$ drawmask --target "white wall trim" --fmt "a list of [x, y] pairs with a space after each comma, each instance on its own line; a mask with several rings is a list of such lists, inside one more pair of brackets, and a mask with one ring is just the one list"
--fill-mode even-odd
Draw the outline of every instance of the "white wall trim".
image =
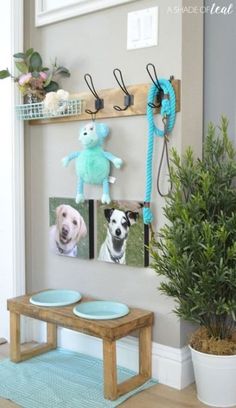
[[35, 26], [37, 27], [42, 26], [77, 16], [89, 13], [103, 9], [127, 3], [134, 1], [135, 0], [82, 0], [72, 1], [64, 0], [64, 5], [59, 7], [57, 6], [49, 9], [45, 8], [45, 2], [42, 0], [35, 0]]
[[[152, 364], [153, 378], [157, 379], [160, 383], [180, 390], [194, 382], [194, 377], [191, 356], [189, 348], [185, 347], [180, 349], [163, 345], [153, 342], [152, 349]], [[63, 328], [58, 328], [58, 346], [64, 348], [93, 356], [93, 357], [102, 358], [102, 341], [97, 338]], [[118, 341], [117, 342], [117, 360], [119, 365], [135, 371], [138, 371], [138, 339], [130, 336]], [[38, 342], [42, 342], [46, 341], [46, 324], [40, 322], [35, 320], [31, 320], [31, 339]]]
[[[13, 169], [12, 174], [12, 183], [13, 215], [13, 296], [21, 295], [25, 293], [25, 205], [24, 182], [24, 122], [19, 120], [16, 116], [15, 109], [15, 105], [21, 102], [21, 97], [15, 83], [13, 83], [12, 90], [13, 95], [12, 100], [13, 133], [12, 156], [12, 165]], [[24, 11], [23, 0], [17, 0], [17, 8], [15, 1], [11, 0], [12, 28], [12, 54], [23, 50], [23, 9]]]
[[[19, 122], [16, 118], [15, 109], [15, 105], [18, 101], [19, 95], [16, 85], [10, 78], [1, 81], [1, 123], [2, 127], [1, 138], [2, 154], [0, 168], [1, 175], [0, 180], [1, 188], [0, 197], [2, 214], [2, 218], [0, 222], [0, 254], [1, 266], [0, 270], [1, 278], [0, 292], [1, 316], [0, 335], [9, 339], [9, 317], [6, 307], [6, 299], [24, 293], [25, 289], [25, 246], [24, 223], [24, 139], [23, 122]], [[1, 37], [0, 44], [2, 59], [2, 68], [8, 67], [12, 74], [14, 71], [14, 62], [12, 56], [15, 52], [23, 50], [23, 0], [9, 0], [1, 10]]]

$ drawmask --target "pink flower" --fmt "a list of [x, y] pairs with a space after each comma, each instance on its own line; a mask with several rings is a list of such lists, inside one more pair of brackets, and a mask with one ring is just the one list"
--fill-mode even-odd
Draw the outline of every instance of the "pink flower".
[[26, 73], [28, 74], [24, 74], [20, 76], [19, 81], [19, 85], [23, 85], [29, 82], [32, 76], [32, 74], [30, 73]]
[[42, 71], [39, 73], [39, 74], [41, 78], [45, 81], [47, 78], [47, 73]]

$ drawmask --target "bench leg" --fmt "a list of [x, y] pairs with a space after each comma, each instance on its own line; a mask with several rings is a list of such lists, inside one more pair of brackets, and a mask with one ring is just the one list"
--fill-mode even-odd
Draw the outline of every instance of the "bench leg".
[[20, 332], [20, 314], [15, 313], [10, 311], [10, 357], [11, 361], [16, 362], [20, 362], [26, 360], [54, 349], [57, 347], [57, 326], [52, 323], [47, 323], [47, 343], [41, 344], [24, 351], [21, 351]]
[[117, 376], [116, 353], [116, 342], [114, 341], [103, 340], [103, 353], [104, 375], [104, 397], [107, 399], [111, 400], [115, 400], [117, 397]]
[[51, 345], [52, 349], [58, 348], [57, 347], [57, 328], [56, 324], [51, 323], [47, 323], [47, 344], [50, 345]]
[[139, 374], [132, 377], [117, 385], [117, 375], [116, 352], [116, 344], [114, 340], [113, 342], [109, 341], [103, 340], [103, 352], [104, 374], [104, 398], [112, 400], [116, 399], [120, 396], [129, 392], [143, 384], [149, 379], [151, 378], [151, 362], [152, 354], [151, 356], [152, 338], [152, 326], [148, 326], [140, 329], [139, 336]]
[[139, 374], [141, 375], [147, 380], [151, 378], [152, 370], [152, 327], [150, 326], [146, 326], [148, 327], [141, 328], [139, 334]]
[[21, 355], [20, 348], [20, 315], [16, 313], [10, 312], [10, 359], [15, 362], [20, 361], [20, 353]]

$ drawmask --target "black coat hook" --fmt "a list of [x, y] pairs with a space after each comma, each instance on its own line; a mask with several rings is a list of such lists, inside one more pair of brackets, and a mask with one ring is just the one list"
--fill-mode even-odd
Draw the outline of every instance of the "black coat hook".
[[[152, 108], [158, 108], [161, 106], [161, 102], [163, 98], [164, 94], [164, 92], [162, 88], [158, 79], [155, 66], [151, 63], [149, 63], [146, 65], [146, 69], [151, 80], [156, 87], [158, 91], [156, 98], [156, 104], [149, 102], [148, 105]], [[153, 71], [153, 76], [150, 71], [150, 67], [152, 67]]]
[[[130, 94], [129, 93], [124, 83], [123, 76], [121, 71], [118, 67], [113, 70], [113, 74], [120, 88], [121, 88], [125, 95], [124, 96], [124, 108], [120, 108], [122, 107], [116, 105], [112, 107], [118, 111], [123, 111], [127, 110], [130, 106], [134, 104], [134, 96]], [[120, 76], [120, 80], [117, 75], [118, 75], [117, 72], [118, 72]]]
[[[88, 73], [87, 72], [84, 76], [84, 79], [89, 89], [94, 96], [95, 98], [95, 111], [91, 111], [90, 109], [86, 109], [85, 112], [92, 115], [92, 116], [97, 114], [100, 110], [104, 108], [104, 100], [100, 98], [96, 91], [93, 83], [92, 76]], [[90, 84], [89, 82], [90, 80]]]

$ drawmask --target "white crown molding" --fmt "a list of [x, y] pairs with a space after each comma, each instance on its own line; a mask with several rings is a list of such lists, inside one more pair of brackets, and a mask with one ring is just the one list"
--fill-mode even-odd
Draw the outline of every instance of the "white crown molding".
[[[180, 390], [194, 382], [194, 377], [191, 356], [189, 348], [185, 347], [180, 349], [163, 345], [153, 342], [152, 349], [152, 368], [153, 378], [157, 379], [160, 383]], [[80, 333], [59, 327], [58, 332], [58, 346], [63, 348], [82, 353], [98, 358], [102, 358], [102, 340]], [[130, 336], [124, 339], [117, 341], [117, 360], [119, 365], [135, 371], [138, 371], [138, 339]], [[27, 340], [41, 342], [46, 341], [46, 325], [35, 320], [31, 322], [31, 335]]]
[[46, 25], [67, 19], [97, 11], [107, 8], [115, 6], [120, 5], [134, 1], [135, 0], [80, 0], [68, 2], [68, 0], [63, 1], [65, 5], [48, 9], [45, 8], [43, 0], [35, 0], [35, 26], [38, 27]]

